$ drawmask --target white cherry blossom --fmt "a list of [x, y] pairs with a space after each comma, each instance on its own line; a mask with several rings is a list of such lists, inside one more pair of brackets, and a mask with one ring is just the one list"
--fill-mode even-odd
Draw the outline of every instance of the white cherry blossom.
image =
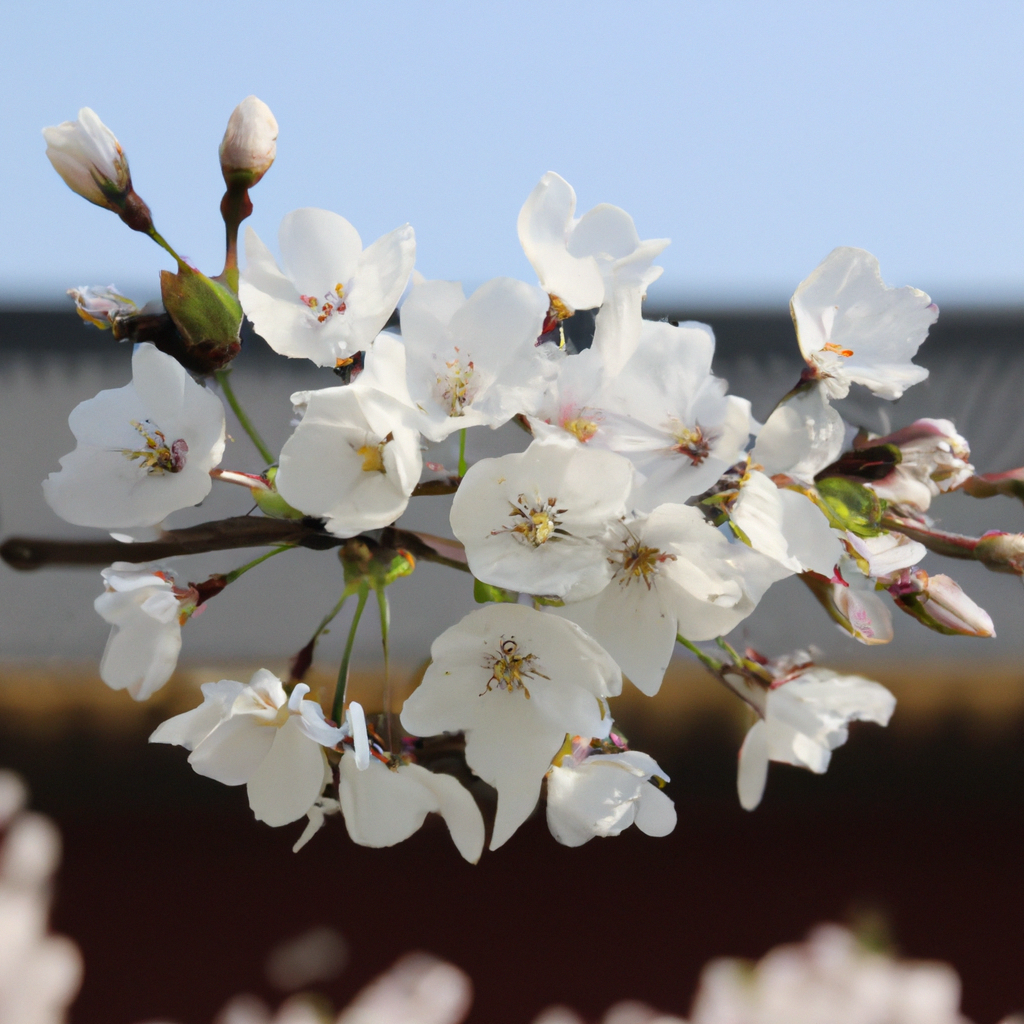
[[181, 627], [194, 609], [198, 595], [194, 589], [177, 587], [173, 574], [166, 569], [124, 562], [117, 562], [101, 572], [106, 590], [94, 602], [95, 611], [112, 627], [100, 664], [100, 676], [107, 685], [116, 690], [127, 689], [134, 700], [144, 701], [163, 686], [173, 674], [181, 647]]
[[75, 407], [68, 421], [78, 443], [74, 451], [60, 459], [62, 469], [42, 483], [46, 500], [59, 516], [74, 524], [115, 529], [157, 525], [171, 512], [200, 503], [212, 488], [209, 471], [221, 461], [225, 442], [225, 417], [220, 398], [193, 381], [180, 363], [148, 343], [137, 345], [132, 360], [133, 380], [123, 388], [104, 391]]
[[402, 514], [423, 470], [418, 433], [413, 425], [413, 413], [380, 392], [357, 384], [293, 394], [292, 401], [303, 417], [281, 451], [275, 486], [285, 502], [308, 515], [324, 518], [328, 531], [342, 537], [391, 524]]
[[495, 604], [473, 611], [438, 637], [431, 647], [431, 662], [418, 689], [406, 700], [401, 716], [402, 726], [416, 735], [429, 736], [448, 731], [465, 731], [465, 759], [474, 772], [499, 792], [490, 849], [503, 845], [535, 808], [544, 776], [568, 734], [607, 738], [612, 723], [605, 701], [621, 691], [621, 672], [605, 651], [574, 624], [520, 605]]
[[709, 640], [730, 631], [751, 613], [771, 583], [790, 575], [792, 570], [738, 542], [731, 543], [692, 506], [664, 504], [645, 517], [618, 524], [605, 545], [606, 558], [612, 573], [612, 581], [596, 596], [552, 609], [552, 613], [577, 623], [609, 652], [629, 679], [646, 695], [657, 694], [674, 650], [677, 634], [691, 641]]
[[283, 271], [251, 227], [245, 234], [246, 265], [239, 282], [239, 301], [256, 330], [274, 350], [285, 356], [310, 358], [316, 365], [334, 367], [367, 347], [391, 316], [410, 276], [416, 256], [413, 229], [407, 224], [380, 238], [364, 251], [358, 231], [342, 217], [325, 209], [303, 208], [285, 215], [278, 232]]
[[673, 802], [653, 780], [670, 781], [668, 776], [648, 754], [629, 750], [611, 754], [582, 752], [585, 756], [580, 761], [571, 755], [552, 767], [547, 778], [547, 821], [553, 836], [564, 846], [580, 846], [595, 836], [616, 836], [633, 824], [647, 835], [659, 837], [669, 834], [676, 825], [676, 814]]
[[128, 162], [116, 137], [89, 107], [80, 109], [77, 120], [42, 129], [47, 146], [46, 154], [54, 168], [72, 190], [96, 205], [119, 212], [124, 199], [131, 190], [131, 180]]
[[463, 542], [471, 570], [478, 579], [495, 586], [574, 600], [592, 596], [604, 587], [612, 576], [603, 540], [610, 526], [624, 514], [634, 471], [627, 460], [610, 452], [534, 442], [527, 451], [480, 461], [470, 468], [454, 498], [450, 517], [453, 533]]
[[328, 724], [320, 705], [306, 697], [310, 687], [300, 682], [288, 696], [280, 679], [266, 669], [258, 670], [247, 685], [230, 679], [203, 685], [203, 705], [165, 721], [150, 737], [150, 742], [177, 744], [190, 750], [189, 762], [197, 773], [229, 785], [247, 785], [249, 803], [257, 819], [275, 827], [304, 817], [322, 792], [329, 775], [323, 747], [333, 748], [345, 738], [348, 730]]
[[893, 532], [885, 532], [873, 537], [860, 537], [847, 530], [845, 539], [865, 576], [884, 581], [896, 576], [903, 570], [916, 565], [926, 556], [927, 550], [924, 545], [902, 534]]
[[896, 700], [886, 687], [857, 675], [840, 675], [828, 669], [810, 666], [777, 681], [768, 692], [764, 717], [751, 727], [740, 750], [737, 786], [741, 805], [751, 811], [760, 803], [766, 783], [769, 760], [805, 767], [820, 775], [828, 768], [832, 751], [847, 741], [849, 723], [854, 720], [869, 721], [886, 726], [895, 708]]
[[816, 474], [837, 459], [843, 450], [846, 429], [841, 416], [830, 404], [828, 393], [821, 382], [803, 382], [779, 403], [759, 432], [751, 457], [770, 476], [785, 475], [800, 483], [812, 485]]
[[833, 250], [797, 289], [792, 298], [791, 307], [800, 349], [811, 371], [832, 398], [845, 398], [852, 382], [862, 384], [884, 399], [898, 399], [908, 387], [925, 380], [929, 371], [911, 362], [939, 313], [927, 294], [913, 287], [895, 288], [883, 284], [877, 258], [862, 249], [843, 247]]
[[467, 861], [476, 864], [482, 851], [485, 837], [483, 818], [470, 792], [450, 775], [431, 772], [417, 764], [387, 765], [372, 757], [365, 771], [360, 770], [354, 757], [346, 753], [341, 759], [339, 781], [340, 804], [350, 838], [358, 844], [371, 847], [391, 846], [408, 838], [421, 827], [428, 813], [438, 813], [444, 818], [456, 847]]

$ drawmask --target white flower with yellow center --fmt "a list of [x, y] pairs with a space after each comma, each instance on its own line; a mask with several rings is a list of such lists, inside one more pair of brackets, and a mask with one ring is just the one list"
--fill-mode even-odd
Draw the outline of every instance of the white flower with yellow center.
[[179, 362], [147, 343], [136, 346], [132, 361], [133, 379], [126, 387], [103, 392], [75, 407], [68, 421], [78, 443], [74, 451], [60, 459], [62, 469], [42, 483], [46, 500], [60, 517], [77, 525], [117, 529], [155, 525], [176, 510], [200, 503], [212, 487], [209, 471], [221, 461], [225, 442], [224, 410], [219, 397], [194, 382]]
[[380, 238], [365, 250], [357, 230], [345, 218], [326, 210], [303, 208], [285, 215], [278, 232], [283, 271], [252, 228], [245, 233], [246, 264], [239, 283], [239, 299], [248, 318], [272, 348], [284, 356], [309, 358], [319, 366], [335, 367], [359, 351], [366, 349], [391, 316], [410, 276], [416, 256], [413, 229], [407, 224]]
[[477, 578], [492, 585], [540, 595], [576, 600], [591, 596], [605, 587], [612, 574], [603, 541], [610, 527], [624, 514], [634, 472], [627, 459], [610, 452], [534, 442], [526, 452], [481, 461], [469, 469], [453, 501], [450, 519], [453, 532], [464, 545], [470, 568]]
[[853, 382], [862, 384], [884, 399], [898, 399], [908, 387], [925, 380], [929, 371], [910, 362], [938, 316], [938, 309], [924, 292], [912, 287], [894, 288], [883, 284], [877, 259], [866, 250], [842, 246], [832, 251], [796, 290], [790, 304], [801, 352], [814, 378], [821, 381], [830, 398], [844, 398]]
[[190, 750], [189, 762], [197, 773], [229, 785], [246, 785], [250, 804], [256, 818], [272, 826], [281, 826], [305, 816], [322, 792], [330, 774], [323, 748], [333, 748], [349, 734], [348, 728], [337, 728], [328, 723], [319, 704], [306, 698], [309, 686], [297, 683], [289, 696], [279, 678], [266, 669], [258, 670], [247, 685], [230, 679], [202, 685], [203, 705], [163, 722], [151, 735], [150, 742], [175, 744]]
[[431, 646], [431, 662], [418, 689], [406, 700], [401, 717], [403, 727], [420, 737], [464, 730], [466, 763], [486, 782], [498, 789], [498, 802], [490, 849], [501, 847], [529, 815], [537, 802], [543, 778], [568, 735], [607, 737], [612, 723], [605, 701], [621, 691], [621, 672], [609, 656], [596, 642], [571, 623], [519, 605], [497, 604], [478, 609], [444, 632]]
[[670, 780], [668, 776], [650, 756], [641, 752], [627, 750], [616, 753], [589, 753], [580, 761], [570, 754], [551, 768], [547, 778], [546, 812], [549, 829], [559, 843], [572, 847], [579, 846], [596, 836], [616, 836], [633, 824], [645, 834], [656, 837], [668, 835], [674, 829], [677, 819], [674, 803], [660, 787]]
[[740, 801], [745, 809], [752, 810], [759, 804], [765, 787], [769, 760], [801, 766], [820, 774], [827, 770], [833, 750], [847, 741], [849, 723], [854, 720], [869, 721], [886, 726], [895, 708], [896, 700], [886, 688], [877, 683], [856, 675], [846, 676], [812, 665], [794, 675], [788, 674], [779, 679], [768, 692], [764, 718], [756, 722], [748, 732], [739, 755], [738, 786]]
[[679, 635], [691, 641], [707, 640], [726, 634], [748, 616], [771, 584], [791, 574], [790, 570], [739, 542], [731, 543], [692, 506], [665, 504], [648, 515], [620, 525], [605, 545], [606, 559], [613, 573], [611, 583], [594, 597], [552, 609], [553, 613], [575, 622], [598, 641], [620, 665], [625, 675], [643, 692], [653, 696], [659, 689]]
[[412, 423], [412, 412], [380, 392], [357, 384], [292, 395], [292, 402], [303, 417], [282, 449], [275, 485], [286, 502], [307, 515], [324, 518], [328, 531], [338, 536], [352, 536], [364, 530], [383, 527], [395, 521], [404, 510], [421, 474], [422, 464], [419, 435]]

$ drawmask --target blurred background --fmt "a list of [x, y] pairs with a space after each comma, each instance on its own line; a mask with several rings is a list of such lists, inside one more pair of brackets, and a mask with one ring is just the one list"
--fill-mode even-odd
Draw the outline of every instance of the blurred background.
[[[918, 360], [932, 375], [897, 404], [847, 399], [844, 416], [880, 431], [929, 415], [954, 419], [982, 472], [1024, 465], [1024, 245], [1024, 71], [1019, 61], [1024, 8], [1014, 3], [635, 3], [408, 4], [128, 3], [101, 17], [93, 6], [62, 1], [5, 9], [0, 225], [0, 532], [83, 537], [43, 503], [39, 483], [73, 443], [65, 418], [77, 402], [130, 379], [129, 352], [69, 313], [66, 287], [112, 283], [141, 302], [156, 296], [165, 254], [65, 188], [46, 162], [39, 130], [91, 105], [118, 135], [161, 233], [207, 272], [219, 271], [223, 254], [217, 145], [232, 107], [250, 92], [268, 102], [281, 124], [278, 161], [254, 193], [253, 227], [273, 247], [280, 216], [299, 205], [325, 206], [349, 218], [368, 242], [406, 220], [416, 227], [420, 272], [476, 285], [497, 274], [534, 280], [514, 232], [520, 203], [549, 168], [573, 182], [583, 211], [605, 200], [633, 213], [641, 237], [672, 237], [647, 315], [710, 322], [719, 341], [715, 370], [764, 417], [801, 368], [786, 304], [793, 289], [835, 245], [861, 245], [878, 255], [886, 282], [926, 289], [943, 312]], [[253, 570], [188, 626], [179, 676], [146, 706], [105, 689], [95, 672], [107, 631], [91, 608], [101, 583], [95, 569], [20, 575], [0, 565], [0, 763], [27, 774], [39, 807], [58, 818], [67, 846], [54, 923], [82, 944], [88, 970], [73, 1020], [206, 1022], [230, 994], [247, 988], [271, 996], [263, 965], [273, 945], [312, 926], [330, 925], [348, 937], [350, 965], [327, 989], [341, 999], [409, 947], [443, 954], [470, 972], [478, 988], [472, 1021], [525, 1021], [547, 1002], [563, 1001], [593, 1016], [617, 998], [636, 997], [685, 1013], [699, 968], [711, 955], [758, 955], [823, 920], [883, 915], [903, 953], [952, 961], [964, 977], [966, 1013], [981, 1023], [1024, 1005], [1024, 593], [1019, 580], [929, 556], [924, 568], [953, 575], [995, 619], [996, 640], [941, 638], [901, 615], [892, 645], [866, 649], [837, 632], [795, 580], [778, 585], [732, 638], [773, 654], [813, 641], [826, 662], [885, 682], [900, 701], [890, 728], [857, 727], [824, 778], [775, 765], [763, 805], [751, 815], [738, 808], [733, 779], [745, 712], [689, 662], [679, 662], [654, 702], [627, 690], [615, 711], [634, 746], [652, 753], [670, 775], [681, 823], [667, 840], [628, 835], [565, 851], [547, 835], [542, 814], [476, 868], [463, 864], [438, 821], [397, 849], [371, 852], [352, 845], [336, 819], [297, 857], [292, 830], [255, 824], [242, 794], [193, 775], [181, 750], [147, 747], [146, 735], [163, 717], [196, 704], [198, 683], [267, 666], [282, 672], [343, 586], [332, 556], [297, 551]], [[392, 589], [396, 674], [410, 687], [434, 637], [474, 604], [463, 577], [424, 564]], [[274, 447], [289, 435], [291, 391], [332, 384], [331, 374], [277, 357], [251, 337], [237, 363], [235, 389]], [[1024, 530], [1019, 502], [952, 495], [932, 505], [942, 528]], [[173, 526], [249, 511], [246, 493], [225, 487]], [[372, 703], [380, 637], [368, 622], [356, 647], [357, 685]], [[417, 498], [402, 524], [446, 535], [448, 498]], [[471, 459], [523, 445], [515, 430], [470, 433]], [[196, 580], [247, 561], [240, 551], [184, 561], [181, 572]], [[329, 684], [345, 633], [343, 617], [319, 650], [314, 682]], [[240, 430], [224, 466], [262, 469]]]

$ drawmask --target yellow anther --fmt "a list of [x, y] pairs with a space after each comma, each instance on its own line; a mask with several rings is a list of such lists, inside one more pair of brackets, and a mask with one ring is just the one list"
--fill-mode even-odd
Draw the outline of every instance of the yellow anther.
[[485, 655], [484, 667], [490, 669], [491, 675], [487, 682], [485, 690], [480, 695], [492, 690], [493, 684], [511, 693], [518, 689], [524, 692], [526, 699], [530, 699], [530, 694], [524, 679], [532, 677], [549, 678], [533, 666], [537, 659], [536, 654], [519, 654], [519, 646], [514, 637], [507, 639], [503, 637], [500, 643], [498, 655]]

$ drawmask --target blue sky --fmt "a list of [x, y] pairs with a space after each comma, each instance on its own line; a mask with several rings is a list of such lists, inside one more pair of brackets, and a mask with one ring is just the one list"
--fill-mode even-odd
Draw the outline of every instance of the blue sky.
[[1014, 2], [684, 2], [326, 3], [121, 3], [103, 12], [92, 3], [36, 1], [4, 10], [5, 57], [0, 70], [5, 158], [0, 164], [0, 302], [59, 301], [69, 285], [114, 283], [142, 300], [156, 294], [156, 272], [169, 261], [152, 243], [67, 191], [45, 160], [40, 128], [75, 116], [80, 106], [92, 106], [119, 137], [131, 162], [134, 182], [169, 241], [206, 271], [218, 272], [222, 261], [221, 180], [215, 151], [232, 107], [249, 92], [269, 103], [281, 125], [278, 162], [254, 192], [253, 226], [275, 249], [278, 221], [291, 208], [320, 205], [345, 215], [368, 241], [408, 220], [418, 232], [418, 268], [427, 276], [478, 282], [502, 274], [534, 279], [515, 238], [519, 205], [545, 170], [557, 170], [575, 186], [582, 211], [605, 200], [632, 212], [642, 237], [672, 237], [652, 298], [664, 303], [784, 305], [793, 288], [836, 244], [863, 246], [878, 255], [887, 282], [920, 286], [942, 304], [1024, 301], [1024, 3]]

